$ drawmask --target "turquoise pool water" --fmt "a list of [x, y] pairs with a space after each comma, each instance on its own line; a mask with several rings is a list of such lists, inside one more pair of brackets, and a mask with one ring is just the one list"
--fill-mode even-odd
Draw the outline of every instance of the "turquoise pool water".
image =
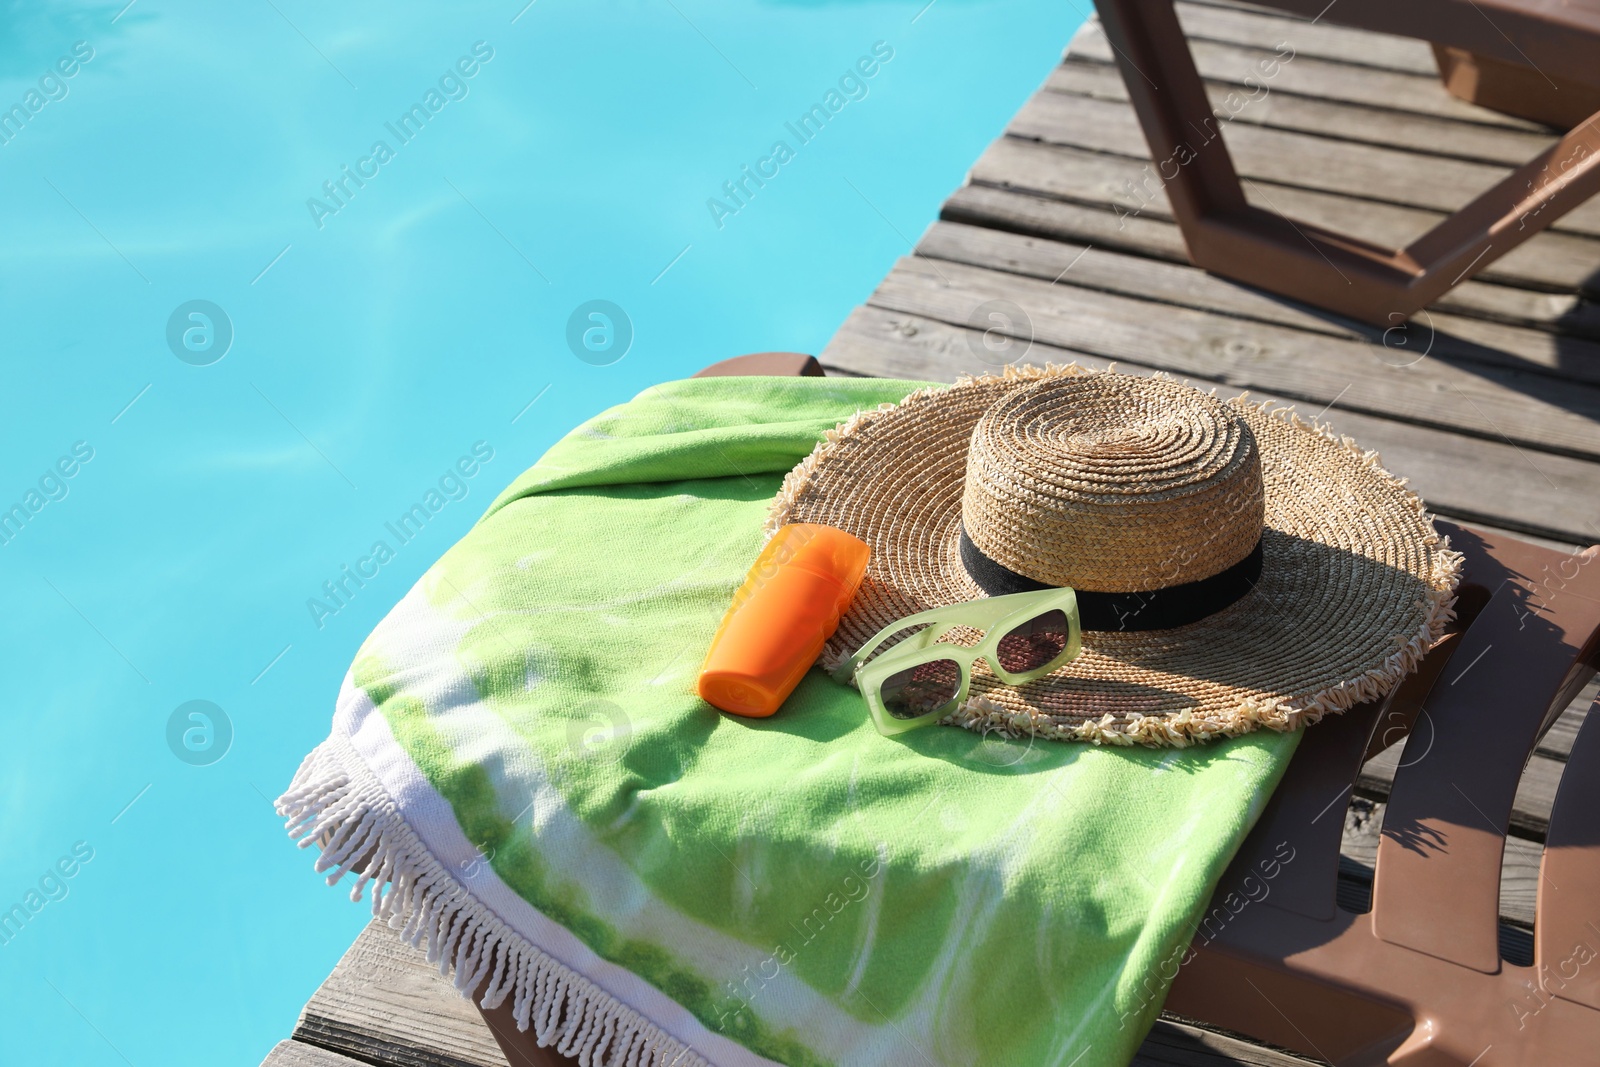
[[1087, 7], [1042, 0], [727, 3], [707, 0], [320, 5], [298, 0], [11, 3], [0, 7], [0, 188], [8, 221], [0, 248], [0, 560], [7, 695], [0, 767], [0, 983], [6, 1063], [97, 1065], [255, 1064], [291, 1028], [300, 1007], [364, 923], [367, 911], [316, 879], [268, 804], [324, 733], [341, 675], [366, 631], [507, 482], [571, 425], [647, 385], [748, 350], [817, 350], [929, 221], [977, 155], [1050, 68]]

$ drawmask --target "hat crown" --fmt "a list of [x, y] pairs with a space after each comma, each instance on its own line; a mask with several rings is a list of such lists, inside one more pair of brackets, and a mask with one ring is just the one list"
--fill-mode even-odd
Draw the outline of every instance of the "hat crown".
[[1001, 397], [977, 422], [970, 442], [962, 504], [962, 525], [973, 544], [992, 560], [1017, 573], [1049, 585], [1104, 592], [1151, 591], [1209, 578], [1248, 557], [1260, 538], [1265, 516], [1260, 454], [1254, 435], [1235, 409], [1212, 396], [1174, 381], [1109, 373], [1045, 378]]

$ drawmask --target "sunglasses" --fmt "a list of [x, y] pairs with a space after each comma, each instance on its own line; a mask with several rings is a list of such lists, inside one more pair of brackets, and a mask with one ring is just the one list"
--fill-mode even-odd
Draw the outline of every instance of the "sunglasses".
[[[831, 675], [836, 682], [855, 682], [865, 698], [876, 728], [884, 735], [894, 735], [934, 723], [959, 707], [968, 694], [972, 664], [981, 658], [1004, 684], [1019, 685], [1044, 676], [1077, 656], [1081, 647], [1080, 622], [1074, 590], [1065, 587], [993, 597], [924, 611], [886, 626]], [[977, 644], [968, 647], [941, 640], [962, 627], [984, 632]], [[862, 662], [892, 636], [913, 628], [921, 628], [866, 665]]]

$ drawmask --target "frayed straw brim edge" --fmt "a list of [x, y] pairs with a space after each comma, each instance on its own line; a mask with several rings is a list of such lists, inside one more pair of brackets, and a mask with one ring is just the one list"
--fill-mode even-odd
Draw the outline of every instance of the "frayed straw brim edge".
[[466, 999], [483, 984], [482, 1008], [493, 1009], [510, 999], [518, 1031], [533, 1030], [537, 1043], [590, 1067], [711, 1067], [706, 1060], [632, 1008], [535, 946], [459, 885], [405, 821], [391, 797], [349, 741], [335, 733], [308, 755], [275, 807], [300, 847], [321, 846], [315, 869], [333, 886], [349, 873], [357, 874], [350, 898], [357, 902], [370, 883], [373, 916], [386, 922], [406, 943], [426, 947], [426, 956]]
[[[1303, 697], [1268, 703], [1244, 701], [1228, 712], [1198, 715], [1190, 711], [1120, 720], [1111, 715], [1070, 726], [1059, 724], [1043, 713], [1009, 710], [978, 694], [942, 722], [981, 732], [1120, 746], [1185, 747], [1195, 743], [1244, 734], [1263, 727], [1283, 733], [1314, 724], [1326, 716], [1387, 695], [1420, 664], [1423, 657], [1442, 638], [1455, 615], [1453, 605], [1464, 559], [1436, 530], [1423, 500], [1383, 466], [1379, 455], [1318, 421], [1301, 418], [1292, 406], [1250, 401], [1248, 392], [1231, 401], [1285, 422], [1355, 456], [1366, 467], [1400, 487], [1403, 501], [1424, 521], [1433, 569], [1426, 579], [1426, 618], [1417, 631], [1380, 664], [1354, 679]], [[1071, 363], [1007, 368], [1000, 375], [962, 376], [951, 386], [937, 386], [916, 390], [901, 401], [858, 412], [830, 431], [785, 478], [764, 522], [764, 534], [770, 538], [788, 519], [825, 455], [871, 420], [955, 388], [999, 381], [1025, 381], [1057, 376], [1114, 373], [1114, 365], [1102, 371]], [[828, 670], [836, 669], [839, 657], [826, 656], [822, 665]]]

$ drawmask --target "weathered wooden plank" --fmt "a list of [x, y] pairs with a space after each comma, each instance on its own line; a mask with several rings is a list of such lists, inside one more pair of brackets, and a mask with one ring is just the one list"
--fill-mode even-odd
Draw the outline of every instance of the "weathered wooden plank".
[[1355, 66], [1401, 71], [1422, 75], [1437, 75], [1437, 67], [1429, 46], [1423, 41], [1351, 29], [1322, 22], [1312, 24], [1282, 12], [1256, 12], [1185, 2], [1177, 4], [1180, 22], [1187, 37], [1273, 50], [1286, 39], [1292, 43], [1297, 53]]
[[1311, 1062], [1286, 1052], [1245, 1042], [1230, 1036], [1210, 1031], [1172, 1017], [1158, 1019], [1129, 1067], [1253, 1067], [1311, 1067]]
[[[1086, 200], [1068, 200], [1050, 195], [1044, 190], [1020, 191], [1008, 181], [995, 180], [1005, 159], [994, 159], [981, 176], [976, 171], [973, 178], [988, 184], [967, 184], [955, 191], [941, 208], [940, 219], [993, 229], [1115, 249], [1175, 263], [1189, 263], [1183, 237], [1166, 208], [1136, 214], [1114, 214], [1107, 201], [1095, 199], [1095, 192], [1110, 192], [1115, 175], [1101, 175], [1101, 189], [1088, 188]], [[1005, 155], [1016, 151], [1017, 142], [1006, 141]], [[1122, 170], [1126, 162], [1117, 160], [1112, 167]], [[990, 159], [1000, 141], [985, 154]], [[1072, 165], [1079, 161], [1069, 155]]]
[[1414, 350], [1448, 362], [1477, 362], [1556, 375], [1570, 380], [1600, 383], [1600, 343], [1442, 313], [1419, 316], [1410, 331], [1386, 330], [1350, 320], [1215, 276], [1193, 267], [1142, 258], [1111, 249], [1018, 234], [952, 222], [938, 222], [925, 233], [915, 249], [919, 255], [1014, 273], [1054, 282], [1176, 304], [1349, 339], [1398, 346], [1402, 339]]
[[[1435, 72], [1424, 75], [1367, 68], [1357, 68], [1298, 52], [1285, 62], [1277, 47], [1258, 48], [1197, 39], [1190, 41], [1191, 52], [1202, 77], [1218, 85], [1247, 86], [1265, 85], [1272, 94], [1284, 93], [1368, 107], [1457, 120], [1487, 134], [1507, 133], [1549, 138], [1544, 128], [1464, 102], [1446, 91]], [[1066, 66], [1053, 73], [1046, 84], [1053, 87], [1066, 83], [1069, 69], [1076, 64], [1111, 63], [1115, 57], [1098, 23], [1091, 21], [1072, 41]], [[1278, 68], [1269, 78], [1263, 74], [1262, 61], [1279, 59]]]
[[[1577, 543], [1600, 539], [1600, 500], [1595, 488], [1600, 465], [1558, 456], [1539, 457], [1539, 469], [1546, 477], [1534, 476], [1520, 451], [1511, 446], [1428, 429], [1335, 408], [1324, 413], [1321, 420], [1381, 453], [1388, 468], [1404, 476], [1439, 515]], [[867, 306], [855, 310], [819, 357], [831, 372], [949, 381], [961, 375], [995, 371], [976, 357], [978, 334], [932, 318]], [[1023, 358], [1028, 363], [1075, 362], [1097, 367], [1109, 366], [1109, 359], [1035, 342]], [[1151, 365], [1136, 359], [1120, 359], [1119, 368], [1130, 373], [1153, 373]], [[1262, 399], [1281, 399], [1262, 389], [1255, 394]], [[1190, 375], [1197, 385], [1220, 384]]]
[[[1173, 222], [1165, 194], [1156, 189], [1153, 165], [1144, 161], [1003, 136], [992, 144], [972, 168], [972, 185], [957, 191], [944, 206], [945, 217], [968, 208], [973, 212], [965, 221], [983, 222], [982, 215], [1006, 210], [1047, 216], [1050, 199], [1092, 208], [1111, 214], [1110, 220], [1080, 219], [1108, 242], [1141, 242], [1151, 230], [1149, 221]], [[1246, 188], [1247, 199], [1295, 218], [1380, 244], [1402, 245], [1438, 223], [1445, 214], [1257, 181]], [[1479, 279], [1563, 293], [1600, 294], [1600, 242], [1578, 235], [1544, 232], [1483, 269]], [[1578, 310], [1578, 301], [1549, 294], [1493, 294], [1471, 279], [1450, 290], [1435, 306], [1471, 313], [1482, 305], [1484, 317], [1506, 318], [1491, 297], [1522, 302], [1510, 320], [1579, 332], [1562, 324]], [[981, 186], [1030, 194], [1046, 203], [1027, 205], [978, 200]], [[1188, 260], [1176, 228], [1165, 241], [1168, 256]], [[1006, 228], [1018, 228], [1025, 220], [1020, 219]]]
[[1565, 761], [1569, 755], [1578, 730], [1591, 712], [1596, 700], [1600, 698], [1600, 677], [1591, 681], [1551, 727], [1541, 740], [1537, 750], [1540, 754]]
[[[1232, 122], [1306, 132], [1333, 139], [1358, 142], [1420, 154], [1514, 167], [1522, 165], [1555, 142], [1554, 134], [1493, 126], [1400, 110], [1405, 98], [1396, 99], [1391, 110], [1295, 94], [1280, 84], [1294, 62], [1264, 68], [1279, 71], [1274, 78], [1260, 72], [1256, 65], [1276, 63], [1275, 53], [1265, 57], [1257, 56], [1229, 71], [1226, 80], [1207, 78], [1206, 87], [1216, 115]], [[1075, 43], [1072, 60], [1053, 71], [1044, 85], [1047, 91], [1087, 97], [1110, 103], [1129, 103], [1126, 86], [1117, 70], [1108, 64], [1112, 54], [1103, 36], [1089, 36], [1084, 51]], [[1389, 79], [1425, 83], [1424, 79], [1403, 75], [1389, 75]], [[1359, 83], [1362, 78], [1346, 76], [1344, 84]], [[1435, 78], [1430, 85], [1448, 97]], [[1083, 61], [1104, 56], [1106, 63]], [[1253, 76], [1253, 84], [1246, 86], [1243, 79]]]
[[1340, 848], [1341, 862], [1341, 873], [1349, 872], [1356, 877], [1371, 881], [1374, 869], [1386, 803], [1359, 796], [1351, 796], [1346, 809]]
[[[1106, 248], [1173, 263], [1189, 264], [1182, 237], [1175, 223], [1153, 211], [1121, 217], [1104, 206], [1093, 206], [987, 185], [967, 185], [953, 193], [941, 210], [942, 219], [996, 230]], [[1429, 307], [1430, 315], [1439, 312], [1591, 339], [1600, 338], [1600, 304], [1573, 295], [1534, 291], [1483, 280], [1466, 280], [1447, 292]], [[1515, 260], [1544, 241], [1584, 242], [1590, 240], [1544, 233], [1505, 258], [1512, 267], [1521, 267]], [[1563, 268], [1558, 255], [1528, 257], [1536, 269]], [[1596, 243], [1594, 262], [1600, 262], [1600, 243]], [[1492, 270], [1485, 272], [1485, 278], [1495, 277]], [[1513, 281], [1500, 274], [1499, 282]]]
[[[1213, 313], [1077, 288], [960, 264], [913, 257], [903, 258], [869, 299], [877, 307], [931, 317], [957, 326], [973, 323], [981, 305], [998, 299], [1013, 302], [1026, 312], [1030, 334], [1044, 343], [1113, 359], [1129, 359], [1180, 374], [1378, 415], [1542, 450], [1590, 458], [1600, 457], [1600, 388], [1480, 364], [1467, 368], [1427, 358], [1415, 362], [1411, 351], [1235, 319]], [[1540, 459], [1529, 459], [1537, 472]]]
[[361, 1062], [325, 1049], [295, 1041], [282, 1041], [273, 1049], [262, 1063], [262, 1067], [362, 1067]]
[[477, 1008], [459, 994], [436, 966], [428, 964], [422, 951], [401, 941], [396, 932], [375, 921], [363, 931], [304, 1009], [293, 1036], [298, 1041], [329, 1048], [371, 1064], [398, 1067], [505, 1067], [506, 1061]]
[[[1249, 181], [1266, 181], [1443, 212], [1453, 212], [1508, 175], [1512, 167], [1429, 156], [1376, 145], [1333, 140], [1312, 133], [1233, 122], [1218, 123], [1235, 166], [1248, 189]], [[1149, 151], [1133, 109], [1124, 103], [1046, 91], [1031, 96], [1006, 129], [1011, 136], [1147, 160]], [[1591, 200], [1555, 221], [1551, 230], [1600, 236], [1600, 203]], [[1197, 131], [1189, 143], [1194, 147], [1217, 135], [1217, 130]], [[1160, 196], [1159, 177], [1152, 177], [1150, 195]]]

